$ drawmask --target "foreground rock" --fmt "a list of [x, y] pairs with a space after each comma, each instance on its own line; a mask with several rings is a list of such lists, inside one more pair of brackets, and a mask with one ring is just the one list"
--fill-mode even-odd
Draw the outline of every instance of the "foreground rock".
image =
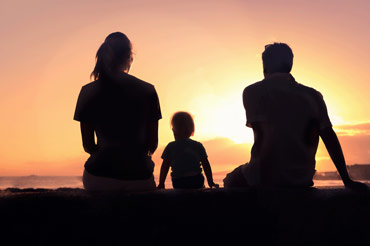
[[0, 231], [1, 235], [0, 240], [11, 243], [0, 245], [98, 245], [156, 245], [160, 244], [183, 245], [197, 245], [201, 243], [207, 245], [233, 245], [254, 245], [299, 244], [312, 245], [357, 244], [370, 245], [370, 194], [358, 193], [343, 189], [311, 189], [300, 190], [285, 189], [273, 190], [237, 189], [199, 190], [188, 191], [160, 190], [151, 192], [124, 194], [89, 194], [79, 189], [37, 190], [10, 190], [0, 191], [0, 216], [1, 222]]

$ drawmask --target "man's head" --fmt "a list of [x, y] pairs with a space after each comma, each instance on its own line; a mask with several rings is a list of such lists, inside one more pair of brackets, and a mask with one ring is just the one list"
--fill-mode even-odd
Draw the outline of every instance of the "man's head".
[[293, 54], [291, 49], [287, 44], [283, 43], [272, 43], [274, 44], [269, 44], [265, 46], [265, 50], [262, 54], [263, 65], [264, 71], [265, 76], [274, 73], [290, 73], [293, 63]]

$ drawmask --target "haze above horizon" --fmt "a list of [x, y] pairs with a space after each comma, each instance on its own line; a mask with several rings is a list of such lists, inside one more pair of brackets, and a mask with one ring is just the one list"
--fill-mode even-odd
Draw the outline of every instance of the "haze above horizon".
[[[298, 82], [319, 90], [324, 96], [332, 122], [340, 138], [347, 163], [370, 163], [370, 107], [368, 102], [370, 53], [369, 41], [370, 1], [295, 1], [291, 0], [259, 1], [230, 0], [226, 1], [151, 1], [147, 0], [131, 1], [31, 1], [20, 0], [5, 2], [0, 10], [0, 29], [2, 36], [0, 63], [3, 78], [0, 84], [0, 137], [0, 175], [81, 175], [83, 164], [88, 155], [83, 152], [78, 122], [72, 120], [78, 94], [82, 85], [88, 83], [97, 49], [109, 33], [119, 31], [126, 33], [133, 43], [135, 54], [130, 74], [154, 84], [158, 92], [163, 118], [160, 122], [159, 135], [159, 148], [154, 156], [157, 174], [160, 164], [160, 156], [164, 146], [174, 139], [168, 122], [175, 111], [183, 110], [191, 112], [194, 116], [196, 127], [194, 139], [204, 142], [212, 167], [216, 172], [229, 170], [249, 160], [250, 147], [253, 142], [253, 132], [245, 127], [245, 116], [241, 98], [242, 91], [246, 86], [263, 79], [261, 56], [265, 44], [273, 42], [284, 42], [290, 45], [295, 56], [292, 73]], [[321, 143], [317, 156], [317, 169], [322, 172], [335, 169]]]

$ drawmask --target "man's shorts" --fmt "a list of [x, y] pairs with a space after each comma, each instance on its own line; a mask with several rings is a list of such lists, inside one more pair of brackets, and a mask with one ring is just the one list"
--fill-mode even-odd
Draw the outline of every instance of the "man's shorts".
[[246, 187], [250, 187], [244, 175], [243, 176], [242, 168], [244, 165], [248, 165], [249, 164], [244, 164], [242, 165], [241, 165], [235, 169], [230, 173], [226, 175], [225, 179], [223, 180], [225, 189], [226, 188], [234, 188], [241, 187], [239, 188]]

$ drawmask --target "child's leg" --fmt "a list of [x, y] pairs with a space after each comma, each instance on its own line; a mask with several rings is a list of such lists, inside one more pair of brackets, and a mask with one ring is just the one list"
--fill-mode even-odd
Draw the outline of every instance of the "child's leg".
[[176, 189], [195, 189], [204, 188], [204, 177], [202, 174], [198, 174], [200, 175], [186, 177], [174, 179], [172, 179], [173, 188]]

